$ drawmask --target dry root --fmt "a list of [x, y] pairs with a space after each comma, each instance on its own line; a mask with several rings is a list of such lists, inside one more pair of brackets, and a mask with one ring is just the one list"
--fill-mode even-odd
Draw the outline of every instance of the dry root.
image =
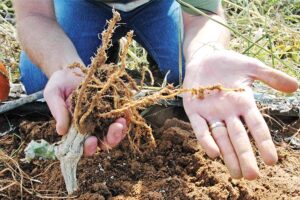
[[[114, 64], [105, 64], [106, 58], [107, 58], [106, 51], [110, 46], [111, 42], [110, 40], [116, 24], [121, 19], [118, 13], [114, 11], [114, 18], [109, 22], [108, 29], [102, 33], [102, 46], [98, 49], [97, 54], [93, 60], [91, 66], [87, 71], [79, 66], [79, 67], [86, 76], [84, 80], [78, 88], [72, 95], [72, 106], [74, 109], [74, 123], [77, 130], [82, 134], [89, 134], [98, 133], [97, 137], [101, 140], [107, 132], [109, 125], [119, 118], [122, 117], [126, 118], [129, 125], [129, 132], [133, 134], [128, 136], [134, 149], [137, 150], [141, 139], [149, 141], [148, 145], [153, 148], [155, 144], [152, 134], [152, 129], [146, 124], [144, 119], [140, 115], [138, 111], [139, 107], [130, 109], [116, 113], [110, 117], [98, 117], [99, 113], [107, 113], [113, 110], [116, 110], [133, 100], [133, 90], [138, 90], [137, 85], [133, 78], [128, 75], [125, 69], [126, 65], [126, 56], [133, 37], [133, 31], [127, 33], [126, 43], [124, 45], [120, 54], [121, 66], [118, 66]], [[79, 65], [74, 63], [73, 67]]]
[[[23, 171], [21, 166], [20, 166], [18, 161], [10, 156], [4, 152], [0, 150], [0, 199], [10, 199], [9, 194], [15, 192], [19, 193], [21, 197], [26, 193], [30, 194], [42, 199], [62, 199], [64, 195], [57, 191], [44, 191], [43, 194], [39, 193], [36, 188], [34, 188], [35, 183], [42, 183], [35, 178], [43, 174], [39, 174], [31, 178], [27, 173]], [[42, 173], [44, 173], [54, 164], [52, 164]], [[56, 196], [60, 194], [62, 196]]]
[[[24, 179], [29, 179], [30, 181], [30, 178], [21, 168], [18, 162], [8, 155], [2, 151], [0, 149], [0, 164], [4, 166], [5, 167], [4, 169], [0, 171], [0, 175], [1, 179], [0, 184], [0, 193], [5, 190], [6, 190], [11, 187], [17, 185], [20, 187], [20, 192], [22, 195], [24, 188]], [[6, 180], [1, 177], [5, 176], [3, 175], [8, 172], [12, 175], [13, 180]]]

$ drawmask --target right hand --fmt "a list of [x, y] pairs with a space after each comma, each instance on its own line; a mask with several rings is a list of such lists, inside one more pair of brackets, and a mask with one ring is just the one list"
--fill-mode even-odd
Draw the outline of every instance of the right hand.
[[[183, 86], [186, 88], [195, 88], [220, 84], [225, 87], [230, 88], [242, 88], [246, 91], [236, 92], [210, 91], [204, 99], [196, 98], [190, 94], [185, 94], [183, 97], [184, 108], [190, 121], [194, 131], [202, 147], [211, 158], [215, 158], [221, 154], [228, 169], [233, 178], [239, 178], [244, 177], [249, 180], [253, 180], [259, 176], [259, 170], [249, 137], [244, 124], [246, 125], [254, 139], [259, 152], [264, 162], [268, 165], [274, 165], [278, 159], [277, 152], [268, 127], [264, 119], [256, 105], [251, 88], [251, 84], [256, 80], [260, 80], [273, 88], [283, 92], [291, 93], [298, 89], [298, 85], [297, 80], [279, 71], [267, 66], [260, 61], [232, 51], [221, 49], [217, 51], [212, 51], [206, 55], [204, 51], [199, 51], [193, 59], [188, 64]], [[217, 122], [224, 122], [223, 126], [211, 129], [210, 126]], [[205, 49], [207, 53], [210, 50]]]
[[[53, 73], [48, 82], [45, 88], [44, 93], [44, 97], [47, 103], [52, 114], [56, 121], [56, 129], [59, 135], [63, 135], [67, 133], [70, 125], [71, 120], [70, 113], [68, 107], [69, 107], [67, 99], [75, 88], [79, 85], [83, 78], [75, 73], [80, 73], [80, 69], [62, 69]], [[105, 150], [113, 147], [119, 144], [124, 137], [127, 129], [126, 121], [124, 118], [116, 119], [116, 122], [110, 125], [107, 135], [99, 146], [101, 149]], [[91, 136], [86, 139], [84, 146], [84, 156], [91, 156], [96, 152], [98, 144], [98, 140], [95, 136]]]

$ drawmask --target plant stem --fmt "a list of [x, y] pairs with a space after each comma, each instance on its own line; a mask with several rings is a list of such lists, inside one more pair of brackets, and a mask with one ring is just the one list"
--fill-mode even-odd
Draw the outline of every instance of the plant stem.
[[80, 134], [76, 129], [74, 125], [72, 124], [68, 132], [63, 138], [61, 142], [58, 146], [55, 147], [55, 153], [56, 157], [60, 160], [60, 165], [63, 176], [68, 194], [71, 194], [78, 189], [76, 174], [77, 166], [79, 161], [82, 156], [83, 152], [83, 143], [87, 135]]

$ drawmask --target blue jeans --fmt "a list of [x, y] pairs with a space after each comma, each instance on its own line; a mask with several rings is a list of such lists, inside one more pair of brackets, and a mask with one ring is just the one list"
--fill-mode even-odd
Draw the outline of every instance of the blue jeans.
[[[168, 81], [177, 84], [179, 80], [179, 46], [179, 26], [181, 26], [181, 12], [179, 4], [174, 0], [153, 0], [148, 3], [129, 12], [125, 12], [119, 11], [121, 15], [122, 20], [113, 37], [113, 43], [125, 35], [127, 31], [134, 30], [135, 34], [134, 39], [139, 43], [147, 50], [149, 54], [157, 64], [163, 76], [170, 70], [168, 77]], [[96, 5], [85, 0], [54, 0], [56, 19], [64, 31], [74, 44], [77, 51], [86, 66], [90, 64], [91, 58], [101, 44], [98, 35], [106, 27], [106, 21], [112, 17], [112, 11], [110, 7], [104, 4]], [[31, 62], [26, 54], [22, 51], [20, 60], [21, 80], [25, 87], [27, 93], [30, 94], [42, 90], [45, 86], [48, 80], [41, 70]]]

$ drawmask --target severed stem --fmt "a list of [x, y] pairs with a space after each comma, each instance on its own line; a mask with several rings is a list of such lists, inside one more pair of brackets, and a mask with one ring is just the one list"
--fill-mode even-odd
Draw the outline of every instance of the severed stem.
[[68, 194], [71, 194], [78, 189], [76, 174], [77, 166], [79, 161], [82, 156], [83, 152], [83, 143], [87, 135], [80, 134], [76, 129], [73, 124], [72, 124], [68, 132], [63, 138], [59, 145], [55, 147], [55, 154], [58, 160], [60, 160], [60, 165], [62, 174], [64, 178], [65, 183]]

